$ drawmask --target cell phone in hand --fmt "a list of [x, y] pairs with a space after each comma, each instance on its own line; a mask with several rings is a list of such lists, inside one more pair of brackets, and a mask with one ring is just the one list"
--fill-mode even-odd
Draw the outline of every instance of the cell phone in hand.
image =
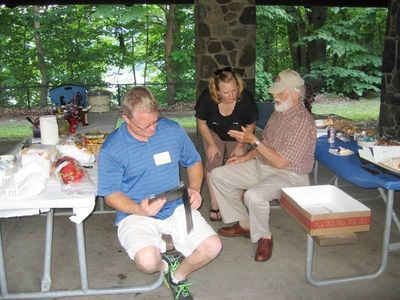
[[229, 129], [233, 130], [242, 131], [241, 125], [237, 122], [233, 122], [231, 128]]
[[149, 203], [159, 198], [164, 198], [165, 196], [166, 202], [172, 201], [177, 199], [182, 198], [184, 191], [186, 188], [184, 183], [181, 183], [180, 185], [169, 190], [156, 195], [152, 195], [147, 199], [149, 199]]

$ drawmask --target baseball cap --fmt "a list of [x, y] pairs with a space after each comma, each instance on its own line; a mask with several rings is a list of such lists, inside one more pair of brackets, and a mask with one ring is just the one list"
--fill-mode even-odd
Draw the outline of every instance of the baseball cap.
[[276, 94], [280, 93], [286, 89], [287, 88], [295, 88], [300, 87], [304, 85], [304, 81], [301, 77], [297, 72], [290, 69], [287, 69], [280, 72], [277, 79], [274, 83], [268, 90], [271, 94]]

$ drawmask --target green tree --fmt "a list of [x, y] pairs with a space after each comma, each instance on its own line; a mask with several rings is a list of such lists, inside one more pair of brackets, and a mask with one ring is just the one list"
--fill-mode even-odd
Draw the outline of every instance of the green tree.
[[324, 90], [354, 97], [360, 97], [370, 92], [379, 92], [380, 88], [381, 74], [380, 70], [381, 66], [383, 46], [383, 38], [385, 27], [387, 9], [371, 9], [331, 8], [329, 11], [329, 16], [326, 24], [309, 35], [305, 37], [302, 42], [311, 43], [317, 40], [324, 40], [326, 44], [326, 60], [315, 60], [311, 66], [311, 75], [322, 79]]
[[40, 102], [41, 106], [47, 106], [48, 86], [49, 83], [48, 78], [48, 74], [47, 65], [45, 59], [45, 52], [42, 43], [41, 32], [41, 17], [40, 10], [39, 6], [33, 6], [34, 24], [34, 34], [36, 50], [38, 63], [38, 68], [40, 72], [41, 78], [41, 85]]
[[256, 98], [263, 100], [271, 99], [267, 89], [272, 83], [274, 76], [281, 70], [287, 68], [292, 67], [292, 62], [291, 55], [287, 33], [287, 24], [292, 18], [287, 13], [284, 8], [276, 6], [257, 6], [256, 11], [256, 19], [257, 17], [256, 28], [256, 85], [255, 89], [256, 93]]

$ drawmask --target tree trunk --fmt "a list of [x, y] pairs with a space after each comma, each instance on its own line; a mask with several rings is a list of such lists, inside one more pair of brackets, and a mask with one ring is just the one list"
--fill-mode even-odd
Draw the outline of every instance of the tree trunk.
[[133, 35], [131, 38], [131, 45], [132, 43], [131, 49], [132, 64], [131, 62], [132, 71], [134, 80], [134, 84], [136, 87], [137, 81], [136, 71], [135, 62], [135, 41]]
[[[313, 63], [313, 62], [318, 60], [322, 62], [326, 60], [326, 42], [321, 39], [317, 40], [314, 40], [309, 43], [308, 47], [308, 51], [307, 55], [309, 64]], [[313, 30], [316, 30], [324, 26], [327, 19], [328, 11], [327, 7], [311, 7], [311, 11], [308, 14], [308, 18], [309, 22], [312, 26]]]
[[39, 69], [41, 77], [41, 88], [40, 105], [43, 107], [47, 106], [48, 90], [48, 77], [47, 68], [45, 60], [43, 45], [42, 44], [40, 31], [41, 27], [40, 18], [41, 18], [39, 8], [39, 6], [33, 6], [34, 24], [34, 35], [36, 50], [36, 54], [38, 59], [39, 65]]
[[300, 37], [305, 35], [305, 23], [297, 7], [285, 7], [285, 11], [291, 16], [292, 16], [295, 21], [287, 24], [288, 35], [293, 67], [296, 71], [302, 68], [308, 70], [308, 65], [306, 53], [306, 47], [303, 45], [295, 46], [294, 44], [298, 41]]
[[144, 64], [144, 71], [143, 78], [144, 84], [146, 84], [147, 68], [148, 58], [149, 40], [149, 33], [150, 35], [149, 28], [149, 15], [148, 10], [146, 16], [147, 21], [146, 22], [146, 33], [145, 48], [146, 58]]
[[165, 41], [165, 65], [167, 88], [167, 104], [172, 106], [175, 102], [175, 96], [176, 90], [175, 83], [176, 85], [175, 79], [175, 75], [173, 63], [171, 55], [174, 47], [174, 36], [176, 32], [176, 27], [177, 29], [175, 17], [176, 13], [176, 5], [172, 4], [174, 5], [169, 5], [168, 10], [166, 13], [167, 29], [164, 41]]

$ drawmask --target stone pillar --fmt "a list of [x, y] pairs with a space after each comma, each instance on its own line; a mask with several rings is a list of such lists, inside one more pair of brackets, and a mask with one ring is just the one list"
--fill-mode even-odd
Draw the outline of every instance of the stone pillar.
[[196, 32], [196, 78], [197, 96], [208, 86], [208, 79], [213, 73], [217, 69], [229, 66], [233, 68], [242, 78], [250, 91], [254, 94], [255, 88], [255, 73], [256, 19], [255, 0], [195, 0]]
[[382, 71], [383, 73], [382, 81], [381, 100], [379, 120], [379, 125], [381, 133], [396, 137], [400, 137], [400, 0], [390, 0], [388, 10], [387, 27], [384, 42], [384, 47]]

